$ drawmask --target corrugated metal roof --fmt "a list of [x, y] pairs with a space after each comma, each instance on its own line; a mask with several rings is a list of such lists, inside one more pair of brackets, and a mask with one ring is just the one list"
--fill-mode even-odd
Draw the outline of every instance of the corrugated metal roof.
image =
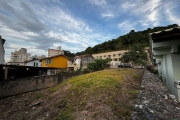
[[151, 33], [149, 34], [151, 35], [163, 33], [168, 32], [175, 30], [180, 30], [180, 26], [177, 27], [164, 30]]

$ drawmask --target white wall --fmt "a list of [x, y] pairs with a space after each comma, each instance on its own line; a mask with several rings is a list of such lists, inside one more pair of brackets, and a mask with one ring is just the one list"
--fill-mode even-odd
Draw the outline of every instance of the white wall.
[[25, 66], [34, 66], [34, 63], [36, 67], [40, 67], [41, 66], [41, 62], [38, 61], [40, 60], [32, 60], [34, 61], [29, 61], [25, 63]]
[[110, 68], [118, 68], [118, 64], [119, 66], [121, 62], [119, 61], [111, 61], [110, 64]]
[[176, 53], [177, 54], [173, 53], [174, 54], [169, 53], [167, 54], [162, 55], [161, 61], [161, 65], [158, 65], [159, 74], [160, 73], [162, 73], [162, 78], [164, 83], [169, 91], [174, 95], [175, 95], [178, 100], [179, 102], [180, 100], [180, 89], [178, 89], [174, 86], [174, 82], [178, 80], [180, 80], [180, 71], [179, 73], [180, 65], [180, 54]]
[[172, 93], [177, 97], [178, 95], [177, 94], [177, 90], [174, 85], [174, 80], [175, 82], [174, 77], [174, 72], [173, 68], [174, 68], [173, 64], [174, 64], [172, 60], [173, 60], [172, 55], [174, 54], [168, 54], [166, 55], [167, 65], [167, 73], [166, 71], [167, 80], [166, 84], [168, 88], [171, 92]]
[[[180, 54], [172, 54], [172, 61], [173, 71], [174, 81], [176, 81], [180, 80]], [[179, 102], [180, 100], [180, 89], [177, 89], [177, 94]]]

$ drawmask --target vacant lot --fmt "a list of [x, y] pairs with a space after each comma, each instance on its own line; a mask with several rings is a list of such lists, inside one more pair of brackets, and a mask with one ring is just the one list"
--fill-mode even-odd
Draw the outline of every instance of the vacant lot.
[[72, 78], [66, 81], [61, 84], [51, 88], [19, 95], [7, 98], [0, 100], [0, 119], [19, 119], [17, 120], [26, 119], [32, 120], [41, 119], [46, 119], [53, 120], [51, 119], [66, 120], [101, 120], [99, 119], [105, 120], [109, 120], [130, 119], [131, 114], [139, 92], [143, 70], [141, 69], [112, 69], [110, 70], [106, 70], [95, 72]]

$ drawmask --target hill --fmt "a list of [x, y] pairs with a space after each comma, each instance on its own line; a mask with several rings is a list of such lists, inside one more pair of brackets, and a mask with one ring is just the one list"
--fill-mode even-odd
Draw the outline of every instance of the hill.
[[98, 119], [96, 120], [103, 119], [111, 119], [115, 120], [124, 119], [130, 119], [131, 114], [138, 96], [141, 83], [141, 77], [143, 73], [143, 69], [111, 69], [109, 70], [105, 70], [91, 73], [75, 77], [65, 81], [61, 84], [51, 88], [19, 95], [6, 98], [0, 100], [0, 119], [29, 119], [27, 120], [43, 119], [54, 120], [52, 119], [65, 120], [71, 120]]
[[120, 36], [118, 38], [106, 41], [100, 44], [95, 45], [94, 47], [90, 47], [86, 48], [86, 50], [79, 52], [76, 53], [76, 55], [88, 54], [92, 54], [105, 52], [121, 50], [125, 49], [129, 49], [135, 44], [141, 44], [141, 46], [149, 46], [149, 33], [150, 33], [154, 32], [171, 28], [179, 26], [176, 24], [171, 24], [173, 25], [163, 26], [155, 27], [151, 29], [152, 28], [147, 28], [146, 30], [142, 31], [135, 32], [134, 30], [131, 30], [128, 34]]

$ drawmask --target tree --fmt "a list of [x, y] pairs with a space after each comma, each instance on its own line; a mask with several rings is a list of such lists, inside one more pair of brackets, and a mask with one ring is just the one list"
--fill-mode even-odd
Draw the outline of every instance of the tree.
[[146, 30], [140, 31], [130, 30], [130, 32], [115, 39], [105, 41], [104, 43], [98, 44], [93, 47], [89, 47], [85, 50], [77, 53], [76, 55], [90, 54], [94, 54], [99, 53], [112, 51], [128, 49], [132, 48], [134, 45], [135, 44], [140, 44], [138, 43], [145, 45], [143, 46], [148, 46], [150, 45], [149, 40], [149, 33], [155, 32], [171, 28], [177, 27], [179, 25], [175, 24], [172, 24], [172, 25], [156, 27], [152, 28], [147, 28]]
[[147, 53], [146, 53], [143, 45], [141, 44], [135, 44], [130, 50], [130, 51], [125, 53], [120, 59], [122, 62], [126, 63], [130, 63], [130, 62], [134, 64], [139, 65], [145, 66], [147, 62]]
[[88, 64], [88, 69], [94, 71], [102, 70], [108, 67], [109, 67], [108, 62], [112, 61], [108, 58], [106, 59], [96, 59], [92, 62]]
[[70, 58], [72, 58], [76, 55], [73, 53], [72, 53], [69, 51], [64, 50], [64, 55]]

